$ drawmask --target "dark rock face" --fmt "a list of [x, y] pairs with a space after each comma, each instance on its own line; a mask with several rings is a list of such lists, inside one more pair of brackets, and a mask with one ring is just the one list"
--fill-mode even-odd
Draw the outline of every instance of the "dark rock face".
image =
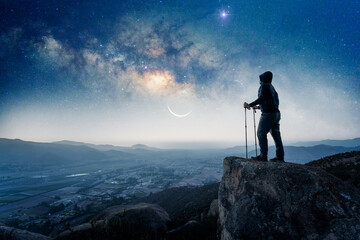
[[219, 183], [215, 183], [213, 184], [207, 185], [199, 187], [183, 187], [171, 188], [134, 201], [133, 203], [144, 202], [150, 203], [157, 204], [164, 208], [169, 215], [172, 221], [168, 224], [169, 229], [174, 229], [179, 227], [185, 224], [190, 220], [197, 220], [201, 223], [200, 219], [195, 219], [203, 213], [207, 214], [211, 203], [218, 195]]
[[204, 229], [204, 228], [201, 224], [194, 220], [191, 220], [182, 226], [178, 228], [172, 230], [167, 233], [167, 238], [171, 240], [182, 240], [197, 239], [201, 239], [201, 236], [206, 234], [203, 233]]
[[302, 165], [286, 163], [263, 163], [236, 157], [228, 157], [223, 160], [224, 172], [219, 191], [219, 227], [218, 232], [222, 240], [243, 239], [353, 239], [360, 240], [360, 192], [352, 185], [346, 184], [339, 179], [319, 169]]
[[214, 199], [211, 204], [210, 207], [210, 208], [207, 215], [209, 216], [218, 217], [219, 213], [218, 199]]
[[154, 204], [140, 203], [141, 204], [122, 206], [114, 206], [107, 209], [100, 213], [94, 221], [71, 228], [57, 236], [56, 239], [74, 239], [78, 240], [105, 239], [109, 240], [114, 239], [160, 239], [164, 237], [167, 230], [166, 223], [170, 218], [164, 209], [159, 206]]
[[17, 228], [10, 227], [0, 224], [0, 239], [9, 240], [48, 240], [52, 239], [48, 237], [40, 234], [29, 232], [25, 230], [15, 229]]
[[354, 151], [350, 152], [342, 153], [326, 157], [307, 163], [306, 165], [314, 167], [318, 167], [347, 182], [351, 183], [360, 189], [360, 151]]
[[212, 216], [208, 217], [203, 217], [205, 218], [199, 221], [195, 220], [191, 220], [189, 221], [185, 224], [175, 229], [173, 229], [167, 232], [166, 237], [165, 239], [170, 240], [216, 240], [217, 218]]

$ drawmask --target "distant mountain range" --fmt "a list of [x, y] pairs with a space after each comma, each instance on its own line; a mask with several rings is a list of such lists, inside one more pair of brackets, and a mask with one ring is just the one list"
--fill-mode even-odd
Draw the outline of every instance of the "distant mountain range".
[[[327, 145], [317, 145], [313, 146], [306, 147], [288, 146], [284, 146], [285, 156], [285, 161], [303, 164], [307, 163], [314, 160], [320, 159], [320, 158], [335, 154], [360, 150], [360, 146], [356, 147], [331, 146]], [[275, 157], [275, 146], [271, 146], [269, 149], [269, 158]], [[251, 151], [249, 156], [256, 156], [255, 151]]]
[[[214, 164], [219, 163], [226, 156], [234, 155], [244, 157], [245, 155], [245, 146], [236, 146], [231, 148], [207, 149], [189, 149], [162, 149], [150, 147], [142, 144], [137, 144], [130, 147], [126, 147], [109, 145], [98, 145], [86, 143], [69, 141], [64, 141], [49, 143], [43, 143], [24, 141], [17, 139], [10, 139], [0, 138], [0, 164], [9, 163], [21, 163], [35, 165], [79, 164], [82, 164], [105, 161], [130, 161], [139, 160], [149, 162], [165, 163], [168, 161], [188, 161], [199, 160]], [[360, 139], [360, 138], [349, 140], [323, 140], [331, 144], [339, 143], [339, 146], [321, 144], [313, 146], [285, 146], [286, 161], [299, 163], [303, 164], [329, 155], [357, 150], [360, 150], [360, 145], [355, 145]], [[269, 157], [273, 157], [275, 153], [274, 146], [269, 146]], [[255, 151], [253, 147], [249, 147], [249, 156], [256, 156]]]
[[103, 160], [127, 160], [133, 158], [134, 154], [111, 150], [100, 151], [94, 148], [89, 147], [84, 144], [73, 145], [54, 143], [43, 143], [24, 141], [17, 139], [10, 139], [0, 138], [0, 164], [8, 163], [9, 164], [45, 165], [54, 165], [71, 164], [82, 163], [97, 162]]
[[162, 150], [157, 148], [146, 146], [148, 145], [140, 144], [136, 144], [130, 147], [114, 146], [115, 145], [104, 144], [106, 145], [102, 144], [99, 145], [81, 142], [62, 140], [64, 141], [60, 141], [54, 142], [52, 143], [69, 145], [80, 146], [87, 146], [101, 151], [114, 150], [130, 152], [135, 151], [135, 152], [139, 150], [159, 151]]
[[339, 140], [332, 140], [326, 139], [328, 140], [314, 141], [310, 141], [298, 142], [291, 145], [295, 146], [308, 146], [323, 145], [336, 146], [351, 147], [355, 147], [360, 146], [360, 138], [353, 138], [355, 139]]

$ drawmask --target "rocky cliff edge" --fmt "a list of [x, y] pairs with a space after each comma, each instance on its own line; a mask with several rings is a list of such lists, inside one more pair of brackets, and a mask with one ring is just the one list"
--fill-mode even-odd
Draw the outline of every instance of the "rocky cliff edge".
[[228, 157], [224, 159], [223, 166], [224, 171], [218, 194], [219, 202], [219, 222], [218, 233], [222, 240], [243, 239], [355, 239], [360, 239], [360, 192], [352, 185], [346, 184], [339, 179], [317, 168], [297, 164], [285, 163], [256, 162], [237, 157]]

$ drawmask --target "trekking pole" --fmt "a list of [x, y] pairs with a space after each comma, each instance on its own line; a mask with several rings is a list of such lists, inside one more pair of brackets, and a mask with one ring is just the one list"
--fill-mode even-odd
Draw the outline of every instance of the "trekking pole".
[[254, 132], [255, 142], [256, 156], [258, 156], [257, 149], [257, 141], [256, 130], [256, 126], [255, 115], [256, 111], [253, 107], [253, 112], [254, 126]]
[[246, 112], [246, 108], [244, 108], [245, 110], [245, 136], [246, 150], [246, 159], [248, 159], [248, 153], [247, 138], [247, 121]]

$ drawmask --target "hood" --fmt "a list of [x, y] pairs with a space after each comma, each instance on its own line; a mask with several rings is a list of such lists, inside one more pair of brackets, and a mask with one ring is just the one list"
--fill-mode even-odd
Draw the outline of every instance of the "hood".
[[267, 83], [271, 83], [272, 81], [273, 76], [272, 72], [268, 71], [265, 72], [259, 76], [261, 82]]

